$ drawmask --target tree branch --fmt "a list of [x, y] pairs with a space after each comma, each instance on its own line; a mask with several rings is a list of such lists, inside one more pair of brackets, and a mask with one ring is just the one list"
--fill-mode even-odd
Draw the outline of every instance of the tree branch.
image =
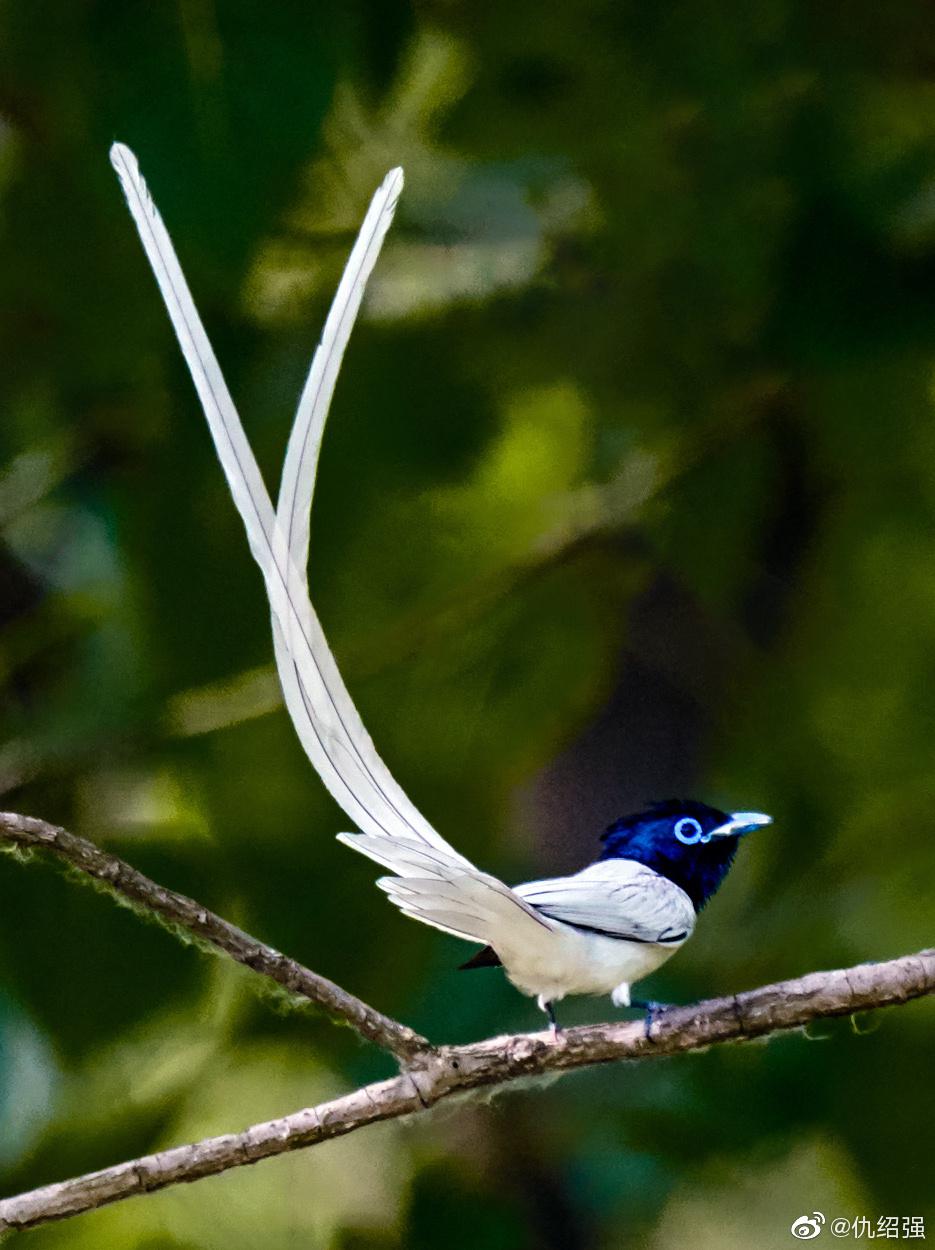
[[731, 996], [666, 1010], [658, 1016], [648, 1039], [642, 1022], [613, 1023], [569, 1029], [555, 1038], [546, 1033], [506, 1036], [464, 1046], [440, 1048], [424, 1055], [422, 1064], [393, 1078], [357, 1090], [338, 1099], [230, 1134], [166, 1150], [0, 1201], [0, 1234], [79, 1214], [128, 1197], [195, 1180], [353, 1132], [371, 1123], [419, 1113], [447, 1098], [481, 1087], [502, 1086], [513, 1080], [619, 1060], [673, 1055], [731, 1041], [746, 1040], [804, 1026], [815, 1019], [897, 1004], [935, 992], [935, 949], [898, 959], [809, 975]]
[[406, 1026], [386, 1016], [326, 978], [287, 957], [234, 926], [191, 899], [159, 885], [117, 857], [103, 851], [89, 841], [40, 820], [13, 813], [0, 813], [0, 839], [19, 847], [50, 852], [123, 899], [211, 945], [238, 962], [267, 977], [294, 994], [305, 997], [331, 1015], [345, 1021], [362, 1036], [393, 1053], [403, 1064], [411, 1062], [431, 1049], [429, 1042]]

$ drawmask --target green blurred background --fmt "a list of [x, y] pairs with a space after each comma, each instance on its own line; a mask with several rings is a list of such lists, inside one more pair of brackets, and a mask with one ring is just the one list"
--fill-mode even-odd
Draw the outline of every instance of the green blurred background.
[[[165, 217], [271, 488], [275, 486], [295, 401], [337, 277], [372, 190], [390, 164], [405, 165], [408, 186], [344, 367], [324, 448], [314, 518], [312, 582], [317, 605], [365, 723], [410, 795], [457, 847], [509, 881], [580, 867], [610, 820], [650, 799], [682, 794], [774, 814], [775, 827], [750, 841], [690, 946], [645, 987], [656, 998], [683, 1002], [821, 968], [909, 952], [932, 942], [935, 711], [935, 14], [925, 2], [579, 3], [204, 1], [20, 3], [0, 5], [0, 634], [2, 806], [65, 823], [440, 1041], [541, 1026], [536, 1010], [493, 973], [457, 974], [463, 944], [402, 919], [373, 887], [374, 868], [333, 841], [346, 823], [305, 760], [277, 695], [265, 598], [182, 361], [106, 155], [114, 137], [133, 146]], [[13, 1239], [38, 1247], [605, 1250], [786, 1246], [797, 1215], [928, 1215], [935, 1140], [931, 1001], [761, 1044], [586, 1073], [473, 1101]], [[49, 867], [0, 859], [0, 1182], [4, 1194], [287, 1112], [391, 1072], [387, 1058], [326, 1021], [258, 994], [252, 975], [202, 955]], [[607, 1001], [565, 1004], [565, 1022], [607, 1018]]]

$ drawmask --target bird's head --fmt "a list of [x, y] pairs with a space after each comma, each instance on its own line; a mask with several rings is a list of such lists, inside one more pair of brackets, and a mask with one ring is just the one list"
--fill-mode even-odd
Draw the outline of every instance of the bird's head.
[[622, 818], [609, 827], [601, 837], [605, 845], [599, 859], [630, 859], [643, 864], [676, 883], [688, 894], [698, 911], [720, 886], [735, 857], [740, 838], [746, 834], [771, 823], [771, 817], [755, 812], [727, 813], [697, 801], [687, 800], [667, 800], [652, 805], [645, 811]]

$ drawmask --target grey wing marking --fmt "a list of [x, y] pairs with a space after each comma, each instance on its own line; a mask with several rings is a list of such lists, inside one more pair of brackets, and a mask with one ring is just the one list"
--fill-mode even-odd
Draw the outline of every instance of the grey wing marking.
[[689, 896], [671, 881], [639, 865], [629, 866], [629, 861], [611, 861], [592, 866], [576, 876], [535, 882], [516, 887], [516, 892], [545, 916], [585, 931], [623, 940], [664, 945], [681, 943], [691, 934], [697, 916]]

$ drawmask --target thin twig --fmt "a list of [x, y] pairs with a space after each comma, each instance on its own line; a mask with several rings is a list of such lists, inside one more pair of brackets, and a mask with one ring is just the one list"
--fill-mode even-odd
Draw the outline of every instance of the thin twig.
[[619, 1060], [674, 1055], [730, 1041], [746, 1040], [804, 1026], [811, 1020], [897, 1004], [935, 992], [935, 949], [903, 958], [841, 970], [822, 972], [682, 1008], [670, 1008], [658, 1016], [648, 1039], [642, 1023], [615, 1023], [570, 1029], [556, 1037], [543, 1033], [501, 1037], [466, 1046], [440, 1048], [426, 1057], [423, 1066], [357, 1090], [335, 1100], [230, 1134], [166, 1150], [0, 1201], [0, 1234], [79, 1214], [122, 1199], [205, 1177], [352, 1132], [371, 1123], [420, 1113], [444, 1099], [481, 1087], [502, 1086], [520, 1077], [530, 1077]]
[[50, 852], [129, 902], [207, 942], [233, 959], [272, 980], [289, 991], [310, 1000], [331, 1015], [345, 1021], [362, 1036], [391, 1052], [403, 1063], [415, 1061], [431, 1050], [429, 1042], [406, 1026], [386, 1016], [326, 978], [264, 944], [191, 899], [159, 885], [117, 857], [101, 850], [89, 841], [43, 821], [13, 813], [0, 813], [0, 839], [19, 847]]

